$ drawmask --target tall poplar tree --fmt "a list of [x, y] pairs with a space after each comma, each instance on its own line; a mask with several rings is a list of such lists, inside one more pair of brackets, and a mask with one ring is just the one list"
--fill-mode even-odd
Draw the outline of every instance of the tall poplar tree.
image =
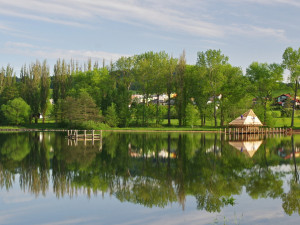
[[30, 107], [31, 109], [31, 113], [29, 122], [31, 123], [32, 118], [35, 118], [35, 123], [37, 123], [40, 115], [40, 87], [41, 69], [41, 65], [39, 61], [37, 60], [36, 62], [31, 64], [28, 69], [25, 64], [21, 69], [20, 77], [21, 79], [21, 88], [20, 92], [22, 97]]
[[167, 113], [168, 121], [168, 126], [171, 126], [171, 94], [174, 90], [174, 78], [178, 59], [171, 57], [167, 62], [165, 74], [164, 78], [164, 82], [166, 86], [166, 92], [168, 96], [168, 115]]
[[41, 112], [43, 119], [43, 124], [45, 121], [45, 117], [48, 105], [49, 98], [50, 84], [49, 72], [49, 68], [47, 64], [46, 60], [44, 60], [42, 66], [41, 70], [41, 74], [40, 93], [40, 106]]
[[151, 92], [151, 81], [153, 73], [153, 67], [151, 66], [152, 60], [154, 53], [152, 52], [147, 52], [137, 56], [136, 55], [134, 67], [134, 72], [135, 80], [137, 81], [140, 93], [144, 95], [143, 100], [142, 124], [144, 125], [147, 123], [148, 119], [146, 113], [146, 107], [148, 104], [148, 99]]
[[114, 92], [115, 94], [115, 100], [118, 116], [120, 120], [120, 126], [127, 126], [129, 125], [130, 115], [130, 111], [128, 106], [130, 105], [131, 97], [130, 88], [133, 81], [133, 71], [134, 61], [133, 57], [120, 57], [116, 62], [113, 67], [113, 71], [111, 73], [112, 77], [116, 83], [116, 88]]
[[176, 70], [176, 95], [177, 93], [176, 100], [176, 104], [178, 116], [179, 126], [185, 125], [185, 109], [187, 104], [186, 93], [185, 76], [186, 64], [185, 51], [183, 51], [179, 58], [178, 63]]
[[32, 63], [30, 67], [29, 68], [29, 76], [27, 94], [26, 92], [27, 96], [28, 103], [32, 111], [32, 116], [35, 120], [35, 123], [38, 123], [38, 121], [40, 114], [40, 82], [42, 70], [40, 62], [37, 59], [36, 63]]
[[294, 95], [293, 108], [291, 122], [291, 127], [295, 126], [294, 125], [294, 117], [296, 102], [297, 92], [299, 84], [300, 72], [300, 47], [298, 50], [294, 50], [292, 47], [288, 47], [284, 52], [282, 57], [283, 59], [283, 66], [290, 71], [290, 78], [289, 76], [290, 81], [295, 83], [294, 90]]
[[10, 100], [11, 100], [19, 96], [19, 94], [17, 86], [16, 77], [13, 67], [9, 64], [5, 67], [7, 68], [2, 67], [0, 71], [0, 104], [5, 104]]
[[55, 115], [56, 121], [58, 120], [57, 115], [57, 113], [60, 109], [59, 103], [59, 99], [65, 99], [67, 95], [67, 92], [70, 87], [70, 72], [72, 68], [72, 66], [67, 64], [65, 60], [58, 59], [55, 65], [54, 66], [53, 85], [53, 96]]

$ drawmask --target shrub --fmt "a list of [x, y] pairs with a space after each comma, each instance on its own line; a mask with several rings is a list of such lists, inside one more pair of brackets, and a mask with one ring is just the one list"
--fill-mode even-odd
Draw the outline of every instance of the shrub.
[[1, 107], [1, 111], [2, 111], [5, 117], [10, 124], [17, 125], [28, 122], [29, 120], [31, 110], [29, 105], [21, 98], [20, 97], [9, 101], [8, 102], [6, 105], [2, 105]]
[[85, 121], [80, 124], [79, 123], [79, 127], [80, 129], [89, 130], [101, 130], [108, 129], [111, 127], [106, 124], [100, 122], [96, 122], [91, 120], [89, 121]]

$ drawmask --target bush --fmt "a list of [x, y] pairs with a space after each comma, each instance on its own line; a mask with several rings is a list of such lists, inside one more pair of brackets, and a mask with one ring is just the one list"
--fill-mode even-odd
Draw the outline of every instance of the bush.
[[111, 127], [106, 124], [100, 122], [96, 122], [91, 120], [92, 121], [88, 121], [82, 122], [83, 123], [79, 124], [79, 128], [85, 130], [101, 130], [108, 129]]
[[277, 120], [269, 113], [267, 113], [266, 118], [266, 124], [267, 126], [272, 128], [275, 127], [276, 123]]
[[291, 117], [292, 113], [292, 109], [288, 108], [281, 108], [281, 117]]
[[20, 97], [9, 101], [8, 102], [6, 105], [2, 105], [1, 107], [1, 111], [2, 111], [4, 116], [9, 123], [15, 125], [20, 125], [21, 123], [25, 123], [29, 121], [30, 113], [31, 110], [29, 105], [21, 98]]

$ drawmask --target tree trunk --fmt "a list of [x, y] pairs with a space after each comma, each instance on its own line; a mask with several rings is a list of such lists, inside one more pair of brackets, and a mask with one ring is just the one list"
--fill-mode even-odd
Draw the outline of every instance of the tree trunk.
[[223, 127], [224, 125], [224, 113], [222, 108], [221, 107], [221, 111], [220, 122], [220, 126]]
[[222, 104], [221, 103], [223, 102], [220, 101], [220, 114], [221, 112], [220, 119], [220, 126], [223, 127], [224, 125], [224, 118], [225, 118], [224, 114], [224, 110]]
[[168, 126], [171, 126], [170, 115], [171, 117], [170, 113], [171, 115], [170, 109], [171, 105], [170, 101], [171, 95], [172, 94], [168, 93]]
[[143, 110], [142, 121], [143, 127], [145, 124], [145, 109], [146, 105], [145, 100], [145, 94], [143, 97]]
[[180, 128], [182, 125], [182, 115], [181, 108], [182, 108], [181, 104], [181, 100], [179, 100], [178, 105], [178, 118]]
[[[267, 114], [266, 114], [267, 113], [267, 100], [265, 99], [265, 101], [264, 101], [264, 124], [266, 124], [266, 117], [267, 117]], [[265, 97], [266, 98], [266, 97]]]
[[214, 114], [215, 127], [217, 127], [217, 121], [216, 108], [216, 97], [214, 93], [213, 100]]
[[157, 99], [156, 112], [156, 125], [160, 124], [159, 123], [159, 94], [157, 94]]
[[294, 117], [296, 102], [297, 93], [298, 85], [298, 80], [295, 81], [295, 86], [294, 97], [293, 108], [291, 122], [291, 127], [295, 126], [294, 125]]

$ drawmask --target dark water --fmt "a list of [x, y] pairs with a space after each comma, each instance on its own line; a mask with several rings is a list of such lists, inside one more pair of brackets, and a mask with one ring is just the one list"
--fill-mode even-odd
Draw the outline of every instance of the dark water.
[[300, 136], [263, 137], [261, 141], [251, 136], [247, 141], [234, 141], [218, 134], [188, 133], [103, 133], [103, 141], [71, 142], [65, 138], [66, 133], [17, 133], [12, 134], [0, 134], [0, 224], [112, 224], [280, 224], [300, 224], [300, 190], [298, 169], [300, 162]]

